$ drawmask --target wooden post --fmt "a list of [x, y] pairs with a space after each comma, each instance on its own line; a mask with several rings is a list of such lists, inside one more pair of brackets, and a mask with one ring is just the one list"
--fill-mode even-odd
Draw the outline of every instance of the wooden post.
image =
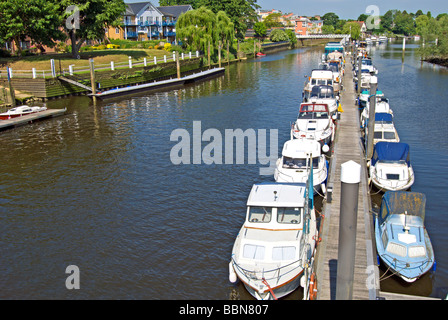
[[218, 63], [220, 69], [221, 67], [221, 52], [222, 42], [223, 41], [219, 40], [218, 49]]
[[14, 90], [11, 82], [10, 69], [11, 68], [7, 67], [7, 74], [9, 89], [10, 90], [11, 102], [12, 107], [16, 107], [15, 95], [15, 91]]
[[95, 74], [94, 61], [91, 57], [91, 59], [89, 59], [90, 72], [91, 80], [91, 85], [93, 97], [93, 101], [95, 105], [96, 103], [96, 95], [95, 97], [96, 91], [96, 87]]
[[372, 158], [373, 154], [374, 140], [375, 115], [376, 103], [376, 94], [378, 85], [378, 81], [376, 76], [372, 76], [370, 80], [370, 85], [369, 108], [369, 117], [367, 129], [368, 133], [367, 136], [366, 157], [367, 162]]
[[177, 75], [178, 79], [182, 78], [181, 77], [180, 66], [179, 54], [180, 53], [176, 52], [176, 59]]
[[210, 41], [208, 41], [208, 48], [207, 52], [208, 56], [208, 65], [210, 68], [211, 64], [211, 55], [210, 57], [211, 53], [210, 46]]
[[230, 49], [229, 51], [230, 42], [231, 41], [227, 40], [227, 61], [229, 66], [230, 62]]

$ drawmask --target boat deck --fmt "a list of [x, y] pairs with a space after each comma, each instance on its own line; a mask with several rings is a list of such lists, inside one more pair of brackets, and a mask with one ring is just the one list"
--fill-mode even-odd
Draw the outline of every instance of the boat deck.
[[0, 130], [4, 130], [13, 128], [31, 123], [35, 121], [60, 116], [66, 113], [66, 109], [47, 109], [47, 110], [36, 113], [31, 114], [18, 117], [7, 120], [0, 120]]
[[375, 300], [378, 294], [375, 284], [379, 283], [378, 268], [376, 263], [373, 233], [373, 223], [370, 211], [371, 205], [368, 191], [367, 170], [363, 147], [361, 141], [358, 108], [355, 104], [356, 94], [353, 81], [353, 73], [351, 67], [351, 58], [346, 60], [346, 72], [343, 80], [344, 90], [341, 94], [341, 105], [344, 111], [338, 123], [327, 187], [333, 189], [330, 202], [325, 202], [323, 209], [324, 218], [322, 222], [320, 236], [322, 240], [318, 246], [316, 257], [316, 273], [318, 289], [317, 300], [336, 300], [337, 269], [340, 213], [341, 181], [341, 164], [351, 160], [361, 165], [361, 181], [359, 185], [355, 264], [353, 287], [353, 300]]

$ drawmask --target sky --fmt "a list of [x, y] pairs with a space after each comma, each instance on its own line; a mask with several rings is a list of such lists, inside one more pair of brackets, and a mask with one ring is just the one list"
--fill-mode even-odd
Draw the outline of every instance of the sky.
[[448, 13], [448, 0], [356, 0], [257, 0], [257, 4], [264, 10], [277, 9], [285, 13], [291, 12], [298, 15], [308, 16], [321, 15], [330, 12], [336, 13], [340, 19], [357, 19], [360, 15], [364, 13], [368, 15], [372, 14], [377, 15], [373, 10], [367, 10], [369, 6], [376, 6], [380, 16], [384, 14], [389, 10], [394, 9], [415, 13], [420, 9], [426, 14], [429, 10], [434, 17], [441, 13]]

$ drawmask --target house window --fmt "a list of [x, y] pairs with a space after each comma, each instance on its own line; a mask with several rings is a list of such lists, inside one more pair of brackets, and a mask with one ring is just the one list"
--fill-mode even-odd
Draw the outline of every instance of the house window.
[[120, 32], [119, 28], [116, 28], [115, 31], [116, 34], [119, 34]]
[[306, 22], [302, 22], [302, 27], [306, 27]]

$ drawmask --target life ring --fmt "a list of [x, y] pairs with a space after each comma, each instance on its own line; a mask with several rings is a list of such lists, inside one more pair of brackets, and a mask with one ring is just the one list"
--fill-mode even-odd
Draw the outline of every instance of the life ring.
[[317, 281], [315, 278], [315, 273], [312, 273], [310, 278], [309, 291], [309, 299], [312, 300], [316, 300], [317, 294]]

